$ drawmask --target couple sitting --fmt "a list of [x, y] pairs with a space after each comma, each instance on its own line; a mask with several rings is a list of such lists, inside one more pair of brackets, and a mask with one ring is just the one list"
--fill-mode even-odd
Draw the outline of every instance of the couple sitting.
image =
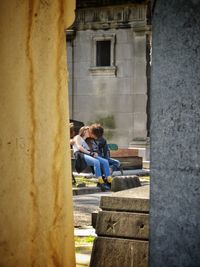
[[120, 164], [118, 160], [111, 159], [109, 156], [109, 151], [108, 146], [106, 141], [103, 137], [103, 127], [99, 124], [93, 124], [90, 126], [83, 126], [80, 130], [78, 135], [73, 138], [73, 150], [77, 163], [83, 159], [87, 166], [93, 167], [95, 175], [98, 180], [98, 186], [100, 186], [102, 190], [109, 190], [112, 180], [111, 176], [113, 171], [119, 169]]

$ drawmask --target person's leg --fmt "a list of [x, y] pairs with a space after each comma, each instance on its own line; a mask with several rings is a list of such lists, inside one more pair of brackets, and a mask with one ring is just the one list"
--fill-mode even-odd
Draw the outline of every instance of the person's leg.
[[110, 185], [112, 181], [112, 177], [111, 176], [109, 164], [107, 159], [103, 158], [98, 156], [98, 157], [95, 158], [98, 159], [102, 165], [104, 170], [104, 173], [106, 177], [107, 182], [108, 182]]
[[119, 170], [120, 164], [121, 163], [117, 160], [112, 158], [108, 158], [109, 165], [112, 167], [113, 172]]
[[84, 153], [84, 158], [88, 166], [93, 166], [94, 168], [95, 175], [97, 178], [102, 176], [100, 165], [100, 162], [95, 158], [89, 155], [85, 154]]
[[102, 164], [104, 171], [104, 173], [106, 177], [110, 176], [110, 172], [108, 160], [98, 156], [98, 157], [95, 158]]
[[84, 154], [84, 158], [88, 166], [93, 166], [94, 168], [96, 178], [97, 176], [98, 181], [97, 186], [101, 186], [100, 187], [102, 191], [106, 191], [110, 189], [109, 188], [104, 182], [103, 177], [102, 179], [102, 174], [101, 170], [100, 161], [97, 159], [91, 156]]

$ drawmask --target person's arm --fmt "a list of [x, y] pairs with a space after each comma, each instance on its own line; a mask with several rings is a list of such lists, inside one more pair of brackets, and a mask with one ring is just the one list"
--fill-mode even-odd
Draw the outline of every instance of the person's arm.
[[104, 139], [103, 148], [103, 155], [105, 158], [109, 158], [110, 154], [110, 152], [106, 139]]
[[78, 135], [74, 137], [74, 142], [76, 145], [79, 151], [89, 155], [92, 155], [92, 153], [86, 149], [81, 145], [82, 140], [80, 136]]
[[73, 146], [74, 144], [75, 143], [73, 138], [71, 138], [70, 141], [70, 145]]

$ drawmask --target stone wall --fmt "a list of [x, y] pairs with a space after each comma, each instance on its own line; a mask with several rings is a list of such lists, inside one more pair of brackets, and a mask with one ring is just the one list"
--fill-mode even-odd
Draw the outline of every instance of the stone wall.
[[[147, 102], [146, 56], [146, 6], [129, 5], [125, 6], [104, 7], [98, 8], [98, 16], [95, 16], [96, 12], [95, 8], [77, 10], [77, 18], [72, 28], [75, 31], [74, 40], [67, 43], [68, 54], [72, 56], [68, 59], [68, 64], [70, 71], [69, 75], [70, 101], [70, 114], [75, 119], [83, 121], [86, 123], [100, 121], [112, 120], [112, 127], [106, 126], [106, 132], [109, 142], [113, 142], [117, 143], [121, 146], [127, 147], [132, 140], [146, 140], [147, 134], [146, 126], [147, 120], [146, 106]], [[95, 44], [94, 39], [102, 36], [109, 36], [112, 40], [112, 47], [113, 51], [112, 66], [99, 71], [99, 69], [94, 67], [94, 58], [95, 54], [94, 47]]]

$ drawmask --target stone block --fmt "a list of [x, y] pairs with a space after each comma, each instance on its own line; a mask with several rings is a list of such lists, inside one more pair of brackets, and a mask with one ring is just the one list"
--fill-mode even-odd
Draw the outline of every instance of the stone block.
[[90, 194], [97, 193], [101, 192], [100, 188], [93, 186], [89, 187], [88, 185], [87, 187], [77, 188], [73, 188], [73, 193], [74, 197], [76, 195], [81, 195]]
[[125, 190], [136, 187], [141, 186], [140, 180], [138, 176], [120, 176], [118, 177], [119, 176], [115, 177], [114, 176], [113, 181], [111, 187], [111, 191], [115, 192], [123, 190]]
[[137, 156], [133, 157], [121, 157], [117, 158], [120, 162], [121, 165], [120, 166], [124, 169], [142, 169], [143, 164], [142, 159], [142, 157], [138, 157]]
[[149, 211], [149, 185], [144, 185], [146, 186], [142, 186], [126, 190], [125, 191], [121, 191], [107, 195], [101, 197], [100, 206], [100, 208], [104, 210], [123, 211], [141, 212], [145, 212], [148, 213]]
[[138, 149], [128, 148], [118, 148], [118, 150], [110, 151], [110, 153], [111, 157], [125, 157], [138, 156]]
[[82, 182], [82, 183], [77, 184], [77, 188], [83, 188], [84, 187], [85, 188], [86, 187], [86, 183]]
[[133, 267], [131, 266], [140, 267], [148, 267], [148, 241], [133, 240], [129, 239], [101, 237], [97, 237], [94, 242], [92, 254], [90, 263], [90, 267]]
[[99, 211], [97, 219], [96, 228], [96, 234], [99, 236], [119, 237], [126, 238], [137, 239], [148, 240], [149, 236], [149, 215], [147, 214], [128, 212], [105, 211]]
[[96, 228], [97, 219], [98, 213], [99, 212], [95, 211], [91, 213], [91, 224], [93, 228]]

